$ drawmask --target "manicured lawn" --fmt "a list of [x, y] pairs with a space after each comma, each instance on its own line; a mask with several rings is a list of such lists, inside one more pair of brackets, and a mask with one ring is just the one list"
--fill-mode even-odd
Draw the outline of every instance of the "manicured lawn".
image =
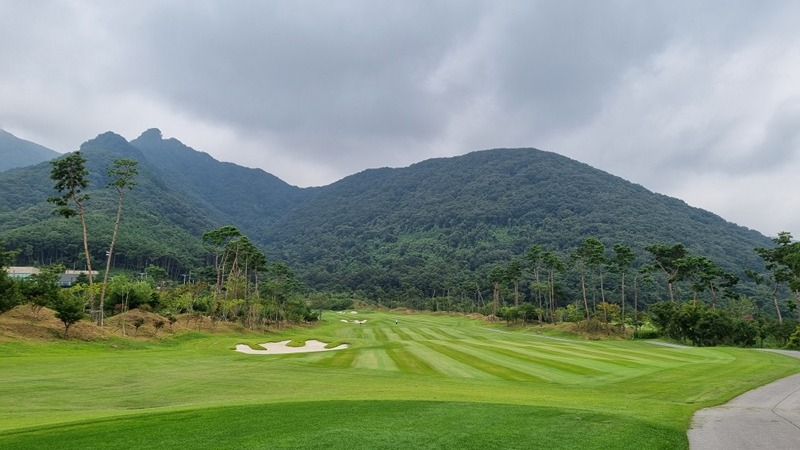
[[[800, 371], [799, 360], [771, 353], [731, 348], [667, 348], [644, 342], [619, 341], [585, 342], [542, 338], [530, 330], [510, 333], [467, 318], [420, 314], [406, 315], [372, 311], [346, 315], [328, 312], [319, 327], [293, 329], [273, 336], [186, 334], [157, 343], [124, 341], [92, 342], [63, 341], [0, 344], [0, 448], [622, 448], [686, 448], [685, 433], [693, 410], [721, 402], [766, 382]], [[236, 344], [286, 340], [314, 339], [351, 344], [348, 350], [288, 355], [246, 355], [232, 351]], [[341, 320], [368, 320], [361, 325]]]

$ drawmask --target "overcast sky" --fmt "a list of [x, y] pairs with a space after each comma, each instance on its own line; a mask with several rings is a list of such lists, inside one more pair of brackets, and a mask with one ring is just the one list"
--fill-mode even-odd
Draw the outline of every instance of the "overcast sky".
[[800, 1], [640, 1], [561, 0], [543, 1], [432, 1], [428, 0], [362, 1], [148, 1], [46, 1], [0, 0], [0, 128], [61, 152], [76, 150], [82, 142], [110, 130], [132, 139], [153, 126], [216, 159], [263, 169], [297, 186], [321, 186], [368, 168], [405, 166], [426, 159], [497, 147], [533, 147], [565, 155], [772, 236], [785, 229], [800, 237], [800, 39]]

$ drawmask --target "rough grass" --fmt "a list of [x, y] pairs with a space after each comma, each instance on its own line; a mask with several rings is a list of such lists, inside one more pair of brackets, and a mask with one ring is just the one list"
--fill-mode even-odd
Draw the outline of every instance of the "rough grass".
[[[778, 354], [731, 348], [670, 348], [637, 341], [586, 341], [549, 339], [523, 329], [509, 332], [463, 316], [362, 312], [356, 317], [369, 320], [365, 324], [341, 323], [339, 314], [327, 313], [319, 327], [291, 329], [268, 335], [190, 332], [171, 334], [159, 341], [116, 338], [90, 341], [0, 341], [0, 448], [534, 448], [686, 448], [686, 428], [694, 410], [721, 402], [761, 384], [800, 371], [800, 361]], [[330, 352], [277, 355], [244, 355], [231, 350], [238, 342], [259, 343], [288, 339], [299, 343], [310, 339], [351, 344], [349, 349]]]

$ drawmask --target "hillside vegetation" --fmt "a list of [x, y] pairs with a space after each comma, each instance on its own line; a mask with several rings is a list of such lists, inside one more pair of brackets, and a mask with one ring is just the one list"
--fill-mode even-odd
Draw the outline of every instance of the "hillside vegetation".
[[401, 169], [375, 169], [356, 174], [319, 190], [281, 216], [269, 234], [261, 237], [270, 254], [289, 262], [313, 286], [340, 289], [364, 289], [371, 293], [385, 292], [430, 297], [437, 292], [474, 292], [475, 281], [487, 279], [492, 266], [521, 256], [535, 243], [566, 258], [586, 237], [595, 236], [609, 248], [618, 242], [636, 250], [638, 266], [648, 261], [644, 248], [655, 243], [683, 243], [693, 254], [706, 255], [727, 270], [740, 274], [746, 269], [764, 266], [753, 248], [772, 245], [770, 241], [758, 232], [737, 226], [709, 212], [689, 206], [679, 200], [650, 192], [642, 187], [557, 154], [531, 149], [499, 149], [471, 153], [460, 157], [429, 160]]

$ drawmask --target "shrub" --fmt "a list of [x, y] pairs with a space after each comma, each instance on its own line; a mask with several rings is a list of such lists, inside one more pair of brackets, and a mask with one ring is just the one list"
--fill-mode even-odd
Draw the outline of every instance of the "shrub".
[[62, 290], [53, 304], [56, 316], [65, 326], [64, 338], [68, 338], [68, 331], [71, 326], [85, 317], [84, 309], [86, 304], [85, 300], [81, 297], [75, 295], [71, 292], [67, 290]]
[[661, 333], [657, 330], [653, 329], [639, 329], [634, 332], [634, 338], [639, 339], [651, 339], [661, 337]]
[[800, 350], [800, 326], [798, 326], [789, 338], [787, 347]]
[[671, 338], [682, 341], [687, 339], [697, 346], [734, 345], [744, 347], [754, 346], [758, 332], [757, 326], [751, 322], [733, 317], [727, 310], [713, 309], [702, 303], [685, 303], [681, 305], [670, 302], [659, 302], [650, 306], [649, 310], [652, 321], [660, 333]]
[[138, 329], [145, 323], [145, 318], [143, 317], [137, 317], [132, 320], [132, 323], [135, 328], [135, 333], [138, 333]]

